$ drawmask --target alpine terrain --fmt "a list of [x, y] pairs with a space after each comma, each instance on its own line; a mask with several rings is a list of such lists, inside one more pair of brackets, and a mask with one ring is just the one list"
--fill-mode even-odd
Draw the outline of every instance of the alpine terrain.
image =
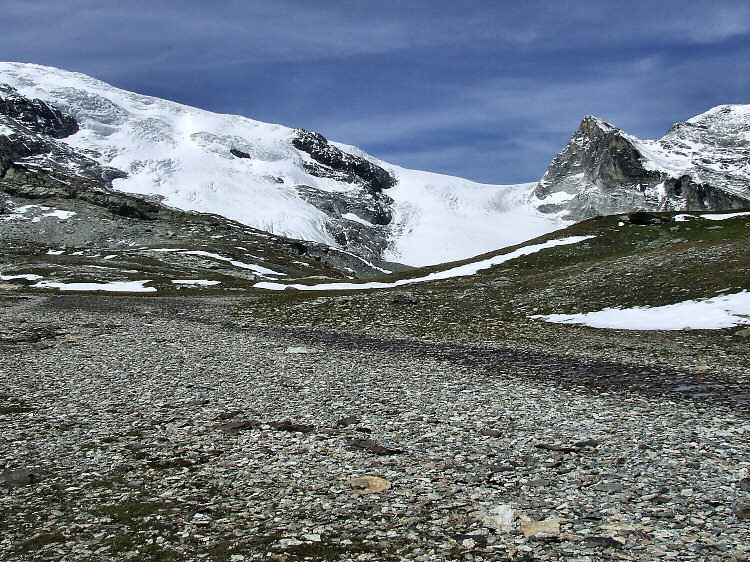
[[746, 561], [750, 555], [750, 354], [750, 105], [722, 105], [674, 126], [660, 140], [640, 140], [595, 117], [587, 116], [538, 183], [491, 185], [396, 166], [313, 132], [210, 112], [113, 88], [88, 76], [31, 64], [0, 64], [0, 560], [498, 560], [675, 560]]
[[275, 235], [326, 244], [355, 254], [371, 262], [392, 261], [414, 266], [434, 264], [467, 257], [536, 237], [560, 227], [562, 222], [540, 214], [522, 203], [531, 186], [486, 186], [462, 179], [406, 169], [377, 160], [355, 148], [330, 142], [318, 133], [258, 122], [244, 117], [217, 114], [120, 90], [86, 76], [38, 65], [0, 63], [1, 106], [0, 117], [4, 141], [24, 147], [18, 152], [4, 148], [6, 158], [49, 168], [59, 168], [93, 178], [119, 191], [147, 196], [179, 209], [217, 214]]

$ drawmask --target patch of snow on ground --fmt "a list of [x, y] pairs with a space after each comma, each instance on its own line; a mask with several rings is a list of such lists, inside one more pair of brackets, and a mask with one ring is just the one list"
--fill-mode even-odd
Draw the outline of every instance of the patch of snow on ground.
[[[11, 210], [13, 211], [3, 218], [4, 221], [14, 220], [21, 219], [25, 219], [26, 213], [35, 208], [40, 207], [36, 205], [24, 205]], [[46, 210], [49, 208], [41, 207], [42, 210]]]
[[145, 248], [145, 250], [153, 252], [185, 252], [189, 250], [188, 248]]
[[50, 212], [43, 214], [42, 217], [55, 217], [61, 220], [65, 220], [70, 218], [76, 214], [75, 212], [71, 211], [59, 210], [57, 209]]
[[190, 285], [207, 286], [211, 286], [220, 284], [220, 281], [214, 280], [206, 280], [198, 279], [194, 280], [186, 279], [181, 279], [177, 280], [171, 280], [171, 283], [179, 285]]
[[48, 255], [60, 255], [64, 254], [64, 251], [62, 250], [56, 250], [50, 249], [45, 253]]
[[285, 276], [285, 273], [277, 272], [268, 268], [255, 264], [249, 264], [242, 262], [217, 254], [200, 250], [190, 250], [186, 248], [147, 248], [146, 251], [163, 253], [172, 252], [185, 253], [183, 254], [210, 258], [227, 262], [236, 267], [253, 271], [262, 276], [270, 275], [281, 276]]
[[285, 276], [286, 274], [274, 271], [265, 267], [253, 264], [248, 264], [213, 253], [197, 250], [199, 251], [190, 251], [182, 252], [188, 255], [194, 255], [203, 257], [207, 257], [228, 262], [232, 265], [239, 268], [251, 270], [261, 275], [268, 275]]
[[393, 288], [405, 285], [473, 275], [479, 271], [505, 262], [549, 248], [577, 243], [595, 236], [588, 236], [574, 236], [523, 247], [506, 254], [499, 255], [483, 260], [466, 264], [445, 270], [432, 273], [422, 277], [408, 279], [404, 279], [389, 283], [385, 282], [350, 283], [337, 282], [313, 285], [293, 284], [285, 284], [269, 282], [258, 282], [253, 287], [271, 290], [282, 290], [290, 288], [307, 291], [351, 290], [382, 289]]
[[750, 216], [750, 212], [744, 211], [739, 212], [715, 214], [702, 214], [700, 215], [684, 214], [675, 215], [674, 220], [677, 222], [684, 222], [700, 218], [716, 221], [720, 221], [745, 216]]
[[737, 213], [713, 214], [707, 214], [701, 215], [701, 217], [710, 220], [718, 221], [730, 219], [743, 216], [750, 216], [750, 212], [735, 212]]
[[50, 211], [42, 214], [31, 219], [31, 222], [40, 222], [41, 218], [54, 217], [63, 220], [69, 219], [76, 214], [75, 212], [55, 209], [50, 210], [50, 207], [29, 204], [29, 205], [20, 206], [12, 210], [13, 211], [1, 220], [5, 221], [23, 219], [27, 219], [26, 214], [33, 210], [46, 211]]
[[62, 291], [93, 291], [116, 292], [127, 292], [138, 293], [155, 292], [158, 290], [153, 287], [145, 287], [145, 284], [151, 282], [151, 280], [141, 280], [137, 281], [116, 282], [102, 283], [88, 283], [82, 282], [72, 283], [68, 283], [48, 281], [41, 281], [31, 286], [38, 288], [53, 288]]
[[[575, 198], [576, 194], [574, 193], [568, 193], [564, 191], [559, 191], [548, 194], [546, 197], [537, 199], [529, 199], [534, 206], [547, 205], [555, 205], [565, 203]], [[584, 174], [582, 173], [572, 177], [582, 182]]]
[[638, 330], [721, 329], [741, 325], [750, 324], [750, 293], [744, 290], [739, 293], [719, 296], [710, 299], [685, 301], [676, 304], [656, 307], [608, 308], [599, 311], [579, 314], [556, 314], [531, 316], [555, 323], [578, 324], [599, 328]]
[[366, 220], [353, 213], [350, 212], [340, 215], [345, 219], [352, 221], [357, 222], [366, 226], [373, 226], [373, 223]]
[[19, 274], [17, 275], [0, 275], [0, 281], [7, 281], [11, 280], [22, 279], [30, 281], [34, 281], [42, 279], [43, 277], [35, 274]]

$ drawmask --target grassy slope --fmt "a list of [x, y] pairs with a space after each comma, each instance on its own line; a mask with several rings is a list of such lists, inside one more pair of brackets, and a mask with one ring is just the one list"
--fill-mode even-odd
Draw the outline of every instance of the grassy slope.
[[[564, 325], [554, 325], [527, 318], [529, 314], [584, 312], [611, 306], [662, 305], [750, 288], [750, 216], [721, 221], [695, 220], [650, 226], [620, 225], [618, 217], [605, 217], [578, 224], [540, 239], [560, 238], [571, 235], [593, 234], [597, 237], [575, 245], [557, 247], [511, 261], [469, 277], [403, 286], [418, 302], [408, 303], [394, 302], [395, 290], [314, 293], [291, 291], [265, 294], [249, 301], [242, 313], [243, 318], [299, 326], [313, 326], [371, 334], [493, 346], [508, 346], [607, 356], [616, 350], [623, 358], [649, 362], [657, 358], [693, 366], [707, 361], [731, 364], [733, 356], [743, 365], [748, 366], [743, 328], [719, 331], [667, 332], [619, 332]], [[425, 270], [399, 276], [418, 276]]]

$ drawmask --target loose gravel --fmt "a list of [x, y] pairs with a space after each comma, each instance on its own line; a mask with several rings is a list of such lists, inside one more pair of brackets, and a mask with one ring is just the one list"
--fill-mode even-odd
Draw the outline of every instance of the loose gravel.
[[[750, 554], [750, 412], [734, 387], [695, 374], [681, 386], [679, 372], [606, 363], [576, 363], [576, 358], [348, 336], [329, 331], [284, 329], [239, 322], [231, 316], [237, 302], [227, 299], [208, 300], [66, 295], [8, 299], [0, 310], [0, 558], [11, 560], [320, 560], [746, 560]], [[685, 384], [702, 385], [697, 392], [686, 392]]]

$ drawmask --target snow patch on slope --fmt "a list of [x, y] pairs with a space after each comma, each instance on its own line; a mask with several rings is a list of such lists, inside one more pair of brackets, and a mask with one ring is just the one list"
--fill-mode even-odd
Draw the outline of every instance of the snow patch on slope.
[[454, 261], [523, 242], [550, 232], [567, 224], [552, 217], [540, 213], [525, 205], [525, 199], [533, 184], [522, 184], [514, 186], [490, 186], [452, 177], [394, 167], [395, 174], [399, 179], [399, 184], [387, 192], [395, 201], [395, 208], [393, 226], [398, 243], [387, 251], [386, 259], [418, 266]]
[[137, 281], [126, 281], [102, 283], [86, 282], [76, 282], [70, 283], [47, 281], [41, 281], [32, 285], [32, 287], [57, 289], [61, 291], [86, 291], [109, 292], [148, 293], [157, 291], [156, 287], [147, 287], [144, 285], [152, 280], [139, 280]]
[[637, 330], [721, 329], [741, 325], [750, 324], [750, 293], [743, 291], [735, 294], [725, 295], [703, 300], [690, 300], [675, 304], [656, 307], [608, 308], [598, 311], [579, 314], [556, 314], [531, 316], [555, 323], [578, 324], [598, 328]]

